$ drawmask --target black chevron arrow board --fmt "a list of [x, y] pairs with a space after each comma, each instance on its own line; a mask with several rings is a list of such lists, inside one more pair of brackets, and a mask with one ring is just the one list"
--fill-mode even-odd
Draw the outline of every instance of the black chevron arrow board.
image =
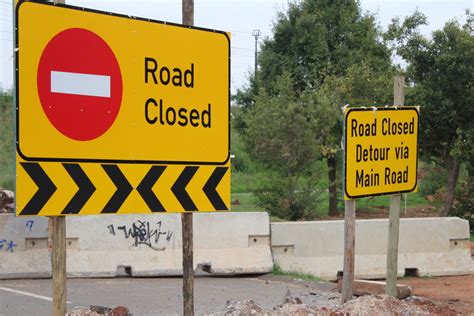
[[48, 216], [67, 215], [120, 214], [164, 212], [221, 211], [229, 210], [230, 202], [230, 170], [229, 165], [204, 166], [170, 165], [105, 164], [85, 163], [28, 162], [19, 159], [17, 163], [17, 215], [30, 215]]

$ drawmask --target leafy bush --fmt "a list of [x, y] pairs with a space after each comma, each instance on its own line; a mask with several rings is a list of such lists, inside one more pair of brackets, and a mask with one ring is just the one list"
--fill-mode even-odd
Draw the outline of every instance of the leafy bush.
[[455, 200], [453, 204], [453, 210], [452, 215], [468, 220], [470, 227], [470, 231], [473, 232], [474, 230], [474, 196], [471, 191], [469, 187], [469, 180], [463, 180], [458, 183], [458, 187], [456, 191]]
[[318, 205], [324, 197], [321, 193], [325, 190], [319, 186], [318, 180], [321, 174], [320, 170], [314, 168], [313, 173], [302, 177], [294, 176], [284, 176], [276, 172], [267, 173], [260, 180], [253, 192], [256, 199], [256, 204], [266, 210], [272, 216], [288, 220], [308, 220], [315, 219], [318, 214]]
[[437, 168], [431, 169], [425, 177], [421, 181], [420, 179], [419, 191], [423, 196], [432, 195], [439, 191], [447, 182], [447, 171], [442, 169], [438, 167]]

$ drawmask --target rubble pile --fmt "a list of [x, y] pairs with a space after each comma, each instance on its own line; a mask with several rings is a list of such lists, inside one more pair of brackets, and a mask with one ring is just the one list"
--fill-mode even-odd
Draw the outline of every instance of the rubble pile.
[[1, 189], [0, 187], [0, 213], [10, 213], [14, 211], [14, 192], [7, 190]]
[[65, 315], [68, 316], [133, 316], [129, 312], [128, 308], [124, 306], [118, 306], [114, 308], [110, 308], [102, 306], [92, 305], [88, 308], [84, 307], [76, 307], [70, 312]]
[[460, 315], [460, 313], [449, 306], [450, 305], [435, 303], [427, 298], [419, 297], [415, 296], [411, 296], [407, 298], [403, 301], [409, 302], [418, 306], [422, 307], [424, 311], [425, 310], [428, 311], [430, 315], [449, 316], [455, 316]]
[[345, 303], [339, 308], [335, 310], [336, 314], [343, 315], [347, 314], [352, 315], [384, 315], [388, 314], [401, 315], [431, 315], [429, 311], [425, 310], [420, 306], [403, 301], [388, 295], [370, 295], [366, 296], [361, 296]]
[[258, 313], [262, 313], [264, 311], [262, 307], [261, 307], [252, 300], [245, 300], [241, 302], [239, 301], [230, 300], [228, 301], [227, 301], [223, 315], [242, 315], [240, 314], [254, 315]]
[[228, 301], [224, 311], [205, 315], [211, 316], [230, 315], [234, 316], [243, 315], [279, 316], [284, 315], [292, 315], [305, 316], [309, 315], [330, 316], [361, 315], [415, 315], [419, 316], [426, 315], [457, 315], [456, 311], [446, 305], [434, 304], [430, 300], [418, 298], [413, 296], [405, 300], [401, 300], [387, 295], [371, 295], [361, 296], [335, 308], [314, 306], [302, 303], [301, 299], [297, 297], [292, 297], [288, 290], [282, 304], [276, 306], [271, 309], [264, 309], [252, 300], [236, 301]]
[[287, 292], [283, 299], [283, 303], [273, 308], [273, 310], [268, 312], [269, 314], [274, 315], [330, 315], [331, 310], [325, 307], [321, 307], [311, 306], [302, 303], [302, 300], [298, 297], [293, 297], [290, 291], [288, 289]]

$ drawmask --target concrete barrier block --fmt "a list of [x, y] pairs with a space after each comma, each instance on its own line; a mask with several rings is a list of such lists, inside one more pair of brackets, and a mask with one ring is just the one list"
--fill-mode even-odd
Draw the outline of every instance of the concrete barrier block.
[[51, 276], [51, 263], [47, 248], [47, 228], [48, 224], [46, 218], [22, 218], [14, 217], [13, 214], [0, 214], [0, 278], [18, 278], [22, 277], [33, 278], [42, 278]]
[[[196, 262], [203, 264], [205, 269], [212, 273], [220, 274], [239, 273], [264, 273], [272, 271], [273, 265], [270, 246], [270, 230], [269, 217], [266, 212], [240, 213], [233, 212], [231, 213], [201, 213], [196, 216], [194, 223], [195, 227], [194, 234], [196, 248], [195, 257]], [[221, 237], [226, 235], [226, 239]]]
[[[471, 258], [468, 246], [469, 234], [469, 229], [467, 221], [456, 218], [411, 218], [400, 220], [400, 229], [398, 271], [398, 275], [403, 276], [406, 272], [422, 276], [459, 275], [470, 274]], [[272, 223], [272, 248], [275, 262], [284, 270], [313, 274], [328, 280], [334, 280], [343, 272], [343, 257], [344, 221], [318, 221], [311, 222]], [[388, 220], [384, 219], [374, 220], [356, 220], [355, 263], [355, 275], [359, 278], [384, 278], [386, 274], [386, 258], [388, 231]]]
[[[68, 217], [66, 221], [67, 243], [67, 272], [70, 277], [113, 277], [117, 275], [146, 276], [175, 276], [182, 275], [182, 251], [181, 214], [151, 214], [149, 215], [108, 215]], [[273, 266], [269, 237], [269, 218], [267, 213], [194, 213], [194, 264], [211, 273], [222, 274], [245, 274], [270, 272]], [[11, 214], [0, 214], [0, 240], [5, 239], [5, 247], [0, 252], [0, 278], [51, 277], [50, 257], [47, 247], [47, 219], [40, 217], [15, 217]], [[11, 240], [15, 245], [11, 251], [6, 248]], [[30, 230], [28, 224], [34, 222]]]

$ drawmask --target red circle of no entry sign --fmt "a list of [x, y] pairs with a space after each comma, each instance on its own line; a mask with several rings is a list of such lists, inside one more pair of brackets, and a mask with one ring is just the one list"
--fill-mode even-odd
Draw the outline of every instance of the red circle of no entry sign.
[[122, 79], [119, 64], [113, 52], [106, 42], [96, 34], [88, 30], [77, 28], [72, 28], [63, 31], [54, 36], [47, 44], [40, 58], [37, 76], [37, 88], [42, 107], [49, 120], [56, 129], [64, 135], [74, 140], [85, 141], [96, 139], [107, 131], [116, 119], [121, 105], [122, 93]]

